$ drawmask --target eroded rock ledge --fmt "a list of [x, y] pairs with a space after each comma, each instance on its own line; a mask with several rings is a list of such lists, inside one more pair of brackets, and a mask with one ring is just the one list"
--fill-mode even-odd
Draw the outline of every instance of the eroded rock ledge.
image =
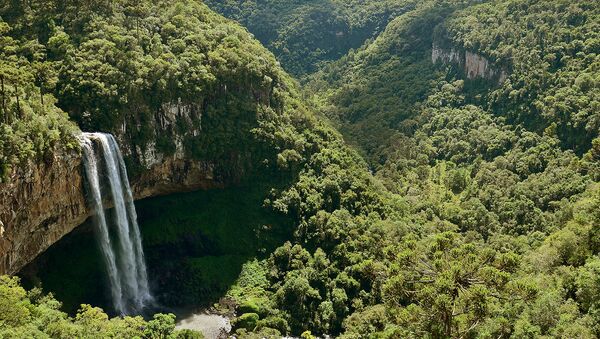
[[[14, 170], [8, 180], [0, 185], [0, 274], [14, 274], [60, 239], [86, 220], [91, 214], [87, 207], [85, 194], [83, 160], [79, 151], [56, 153], [51, 159], [35, 162]], [[222, 188], [239, 181], [245, 173], [240, 154], [230, 154], [224, 159], [213, 160], [191, 159], [185, 152], [184, 141], [186, 137], [196, 136], [202, 133], [201, 127], [202, 115], [200, 107], [192, 105], [184, 105], [179, 102], [164, 103], [158, 113], [153, 127], [157, 134], [170, 133], [176, 150], [167, 156], [159, 151], [153, 141], [142, 148], [133, 145], [124, 137], [127, 133], [126, 125], [115, 133], [124, 156], [138, 164], [141, 169], [130, 173], [130, 181], [135, 199], [213, 188]], [[183, 123], [190, 128], [181, 133], [173, 133], [174, 127], [177, 123]]]
[[[7, 182], [0, 184], [0, 274], [14, 274], [53, 244], [86, 220], [90, 215], [86, 202], [84, 187], [84, 180], [81, 155], [74, 151], [66, 154], [57, 154], [48, 163], [32, 163], [28, 166], [14, 171]], [[222, 187], [229, 181], [234, 179], [214, 174], [214, 164], [204, 161], [167, 157], [149, 167], [138, 176], [131, 179], [135, 199], [195, 190]]]
[[15, 170], [6, 182], [0, 185], [0, 222], [3, 229], [0, 238], [0, 273], [6, 273], [13, 274], [44, 250], [85, 220], [88, 216], [83, 189], [83, 178], [81, 174], [82, 159], [77, 152], [67, 154], [56, 155], [48, 163], [31, 163], [26, 167]]

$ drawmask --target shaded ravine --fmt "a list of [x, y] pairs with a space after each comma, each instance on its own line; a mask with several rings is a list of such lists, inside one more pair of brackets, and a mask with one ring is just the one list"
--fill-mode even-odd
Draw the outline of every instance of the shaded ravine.
[[[262, 203], [267, 196], [274, 183], [254, 180], [233, 187], [200, 191], [139, 200], [135, 202], [148, 271], [149, 280], [156, 306], [143, 311], [143, 316], [155, 312], [172, 312], [176, 314], [180, 325], [185, 323], [199, 330], [198, 314], [202, 315], [200, 323], [212, 328], [222, 323], [223, 317], [214, 314], [213, 305], [226, 298], [227, 290], [236, 283], [243, 265], [254, 260], [264, 258], [276, 248], [292, 237], [293, 222], [286, 217], [262, 207]], [[26, 287], [41, 286], [45, 292], [52, 292], [63, 304], [63, 310], [74, 315], [81, 303], [100, 307], [112, 315], [120, 314], [113, 307], [107, 270], [92, 220], [88, 220], [55, 244], [20, 272]], [[116, 211], [112, 208], [106, 211], [106, 218], [111, 221]]]

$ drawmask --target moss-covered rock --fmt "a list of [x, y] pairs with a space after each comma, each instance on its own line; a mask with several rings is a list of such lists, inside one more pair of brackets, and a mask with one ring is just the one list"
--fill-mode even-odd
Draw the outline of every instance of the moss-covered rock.
[[255, 313], [245, 313], [238, 317], [235, 321], [235, 327], [250, 330], [250, 331], [255, 329], [258, 323], [259, 319], [259, 315]]

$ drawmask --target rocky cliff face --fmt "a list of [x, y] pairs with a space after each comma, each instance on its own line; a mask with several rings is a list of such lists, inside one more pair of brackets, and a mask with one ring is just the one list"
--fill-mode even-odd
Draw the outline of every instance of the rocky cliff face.
[[[79, 151], [56, 153], [50, 161], [29, 164], [22, 168], [16, 169], [5, 183], [0, 183], [0, 274], [14, 274], [41, 253], [86, 220], [90, 215], [86, 202], [84, 183], [83, 159]], [[186, 158], [182, 135], [174, 134], [176, 152], [167, 156], [158, 151], [154, 142], [142, 149], [129, 145], [119, 130], [117, 134], [122, 150], [126, 157], [134, 157], [143, 169], [130, 179], [135, 199], [210, 188], [220, 188], [238, 180], [243, 173], [241, 164], [236, 166], [237, 158], [234, 154], [224, 162], [230, 166], [217, 165], [207, 160]], [[174, 104], [164, 106], [156, 126], [158, 133], [163, 132], [179, 119], [187, 119], [191, 128], [184, 133], [199, 134], [201, 129], [192, 127], [199, 125], [200, 114], [192, 108]]]
[[0, 273], [14, 273], [43, 251], [86, 219], [88, 215], [83, 188], [82, 165], [82, 159], [77, 153], [57, 154], [47, 163], [31, 163], [25, 167], [15, 170], [6, 183], [0, 184], [0, 244]]
[[472, 79], [482, 78], [497, 82], [498, 84], [502, 84], [507, 78], [508, 74], [506, 70], [504, 69], [494, 67], [488, 59], [473, 52], [459, 50], [453, 47], [447, 48], [443, 48], [434, 43], [432, 49], [432, 62], [435, 63], [440, 62], [444, 64], [454, 64], [463, 69], [467, 78]]
[[[81, 156], [75, 152], [67, 154], [55, 155], [50, 163], [31, 164], [25, 168], [14, 171], [8, 182], [0, 185], [0, 274], [14, 274], [53, 244], [86, 220], [90, 215], [87, 205], [84, 190], [84, 175]], [[132, 188], [136, 199], [194, 190], [223, 187], [234, 178], [220, 179], [215, 176], [213, 164], [202, 161], [169, 157], [145, 170], [138, 177], [132, 178]]]

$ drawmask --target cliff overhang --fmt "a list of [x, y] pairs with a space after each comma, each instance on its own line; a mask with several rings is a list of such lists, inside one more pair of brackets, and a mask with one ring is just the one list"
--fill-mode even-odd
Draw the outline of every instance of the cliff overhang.
[[[8, 179], [0, 185], [0, 274], [14, 274], [91, 216], [86, 199], [85, 190], [85, 180], [82, 153], [78, 150], [54, 152], [53, 156], [39, 161], [31, 161], [27, 164], [14, 169]], [[127, 132], [124, 126], [122, 130], [114, 131], [124, 156], [137, 166], [136, 170], [129, 173], [134, 199], [140, 199], [176, 193], [215, 188], [222, 188], [240, 181], [245, 167], [239, 154], [231, 154], [224, 160], [194, 158], [185, 152], [184, 141], [186, 137], [199, 135], [203, 131], [192, 128], [187, 130], [182, 134], [171, 134], [175, 146], [174, 151], [167, 154], [160, 151], [155, 142], [151, 142], [143, 147], [136, 146], [126, 138]], [[164, 105], [154, 126], [157, 135], [166, 131], [179, 120], [183, 119], [198, 122], [202, 114], [178, 103]]]

